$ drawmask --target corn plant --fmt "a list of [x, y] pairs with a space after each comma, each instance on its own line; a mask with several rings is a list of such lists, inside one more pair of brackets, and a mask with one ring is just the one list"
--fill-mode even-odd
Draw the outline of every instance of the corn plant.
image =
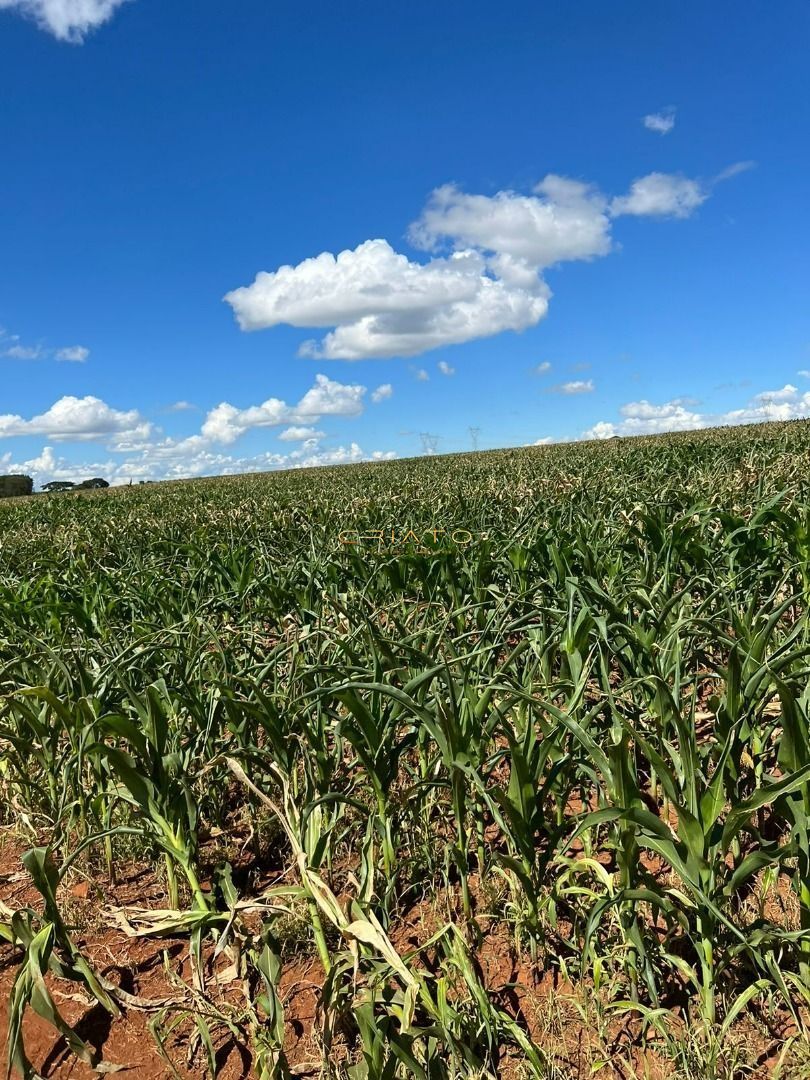
[[[555, 1049], [533, 1038], [534, 980], [563, 975], [583, 1016], [596, 1015], [603, 1046], [590, 1066], [609, 1067], [608, 1041], [625, 1012], [639, 1052], [646, 1031], [675, 1047], [676, 1007], [700, 1022], [699, 1046], [675, 1056], [688, 1071], [754, 1067], [725, 1051], [737, 1029], [766, 1007], [794, 1032], [791, 1052], [803, 1053], [810, 993], [810, 643], [808, 551], [810, 423], [773, 425], [117, 489], [92, 499], [29, 499], [0, 507], [0, 826], [21, 846], [42, 902], [19, 909], [0, 891], [0, 950], [16, 964], [9, 1039], [12, 1068], [33, 1078], [24, 1016], [34, 1009], [94, 1068], [102, 1063], [60, 1016], [52, 980], [74, 983], [114, 1015], [125, 999], [96, 974], [64, 912], [64, 888], [81, 872], [105, 898], [104, 919], [122, 944], [180, 936], [191, 961], [191, 979], [166, 966], [170, 993], [148, 1007], [155, 1041], [173, 1067], [173, 1038], [186, 1038], [200, 1071], [217, 1072], [217, 1039], [239, 1042], [263, 1080], [315, 1066], [358, 1078], [496, 1076], [515, 1060], [532, 1076], [556, 1075]], [[294, 1059], [284, 985], [290, 955], [311, 970], [317, 1006], [308, 1043], [321, 1062]], [[121, 908], [113, 899], [136, 860], [146, 864], [166, 898]], [[492, 952], [531, 973], [523, 1010], [486, 967]], [[212, 967], [224, 963], [239, 990], [222, 997]]]

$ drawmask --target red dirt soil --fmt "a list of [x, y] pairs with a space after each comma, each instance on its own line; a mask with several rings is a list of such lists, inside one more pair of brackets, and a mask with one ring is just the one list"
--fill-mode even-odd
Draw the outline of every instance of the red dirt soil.
[[[118, 884], [78, 878], [59, 893], [67, 921], [82, 928], [74, 937], [81, 951], [99, 973], [125, 991], [149, 1002], [177, 996], [177, 978], [190, 981], [189, 938], [131, 938], [103, 921], [102, 911], [109, 906], [167, 907], [165, 891], [151, 866], [133, 864], [121, 869]], [[501, 921], [479, 918], [482, 938], [475, 955], [481, 978], [496, 1003], [517, 1019], [532, 1038], [551, 1053], [562, 1073], [573, 1080], [592, 1076], [594, 1061], [604, 1053], [575, 1005], [576, 991], [552, 972], [544, 972], [516, 953], [508, 928]], [[122, 1075], [133, 1080], [188, 1080], [210, 1076], [204, 1051], [189, 1055], [189, 1042], [195, 1031], [192, 1021], [184, 1019], [166, 1041], [165, 1050], [172, 1067], [161, 1056], [148, 1025], [157, 1012], [128, 1008], [116, 1019], [81, 992], [81, 987], [48, 977], [47, 981], [62, 1016], [106, 1063], [123, 1067]], [[285, 1014], [285, 1055], [296, 1076], [317, 1076], [321, 1074], [317, 1032], [317, 1007], [323, 972], [316, 958], [294, 955], [283, 962], [279, 991]], [[23, 1026], [27, 1056], [46, 1080], [91, 1080], [100, 1074], [71, 1055], [59, 1033], [28, 1009]], [[671, 1066], [634, 1046], [635, 1035], [626, 1019], [616, 1033], [616, 1046], [623, 1050], [597, 1071], [604, 1080], [622, 1080], [636, 1076], [664, 1080], [673, 1075]], [[41, 901], [19, 859], [24, 848], [0, 834], [0, 900], [13, 910], [27, 905], [39, 910]], [[426, 905], [415, 905], [390, 932], [394, 946], [403, 953], [425, 941], [447, 918]], [[254, 1074], [251, 1053], [220, 1025], [214, 1028], [217, 1074], [223, 1080], [249, 1080]], [[9, 998], [20, 954], [0, 943], [0, 1049], [5, 1052]], [[762, 1046], [761, 1067], [749, 1076], [768, 1077], [775, 1062], [771, 1049]], [[522, 1075], [518, 1056], [503, 1061], [498, 1074], [505, 1079]], [[221, 989], [221, 1002], [239, 1002], [239, 984]], [[474, 895], [477, 891], [474, 875], [470, 882]], [[750, 1038], [763, 1037], [751, 1030]]]

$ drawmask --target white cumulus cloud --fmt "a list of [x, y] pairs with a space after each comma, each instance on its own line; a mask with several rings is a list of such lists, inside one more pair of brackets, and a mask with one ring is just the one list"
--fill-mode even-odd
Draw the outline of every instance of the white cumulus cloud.
[[[89, 358], [90, 350], [83, 346], [78, 345], [54, 349], [46, 347], [41, 343], [34, 345], [27, 345], [22, 342], [19, 334], [9, 334], [4, 328], [0, 327], [0, 357], [18, 360], [40, 360], [48, 358], [52, 358], [58, 361], [63, 361], [83, 363]], [[4, 1], [0, 0], [0, 7]]]
[[675, 125], [676, 111], [675, 106], [669, 106], [662, 109], [657, 112], [648, 114], [644, 116], [642, 122], [645, 128], [661, 135], [665, 135], [672, 131]]
[[440, 360], [437, 365], [438, 369], [442, 375], [449, 377], [455, 375], [455, 368], [445, 361], [444, 360]]
[[13, 10], [32, 19], [42, 28], [61, 40], [79, 44], [88, 33], [110, 19], [114, 13], [126, 0], [0, 0], [0, 10], [6, 9]]
[[606, 254], [611, 250], [610, 227], [605, 197], [589, 184], [551, 174], [536, 185], [532, 195], [521, 195], [507, 190], [492, 196], [465, 194], [454, 185], [446, 185], [435, 190], [420, 218], [410, 229], [410, 238], [419, 247], [432, 251], [444, 239], [457, 247], [467, 246], [494, 253], [500, 259], [493, 265], [498, 276], [524, 287], [529, 286], [539, 270], [563, 261], [589, 259]]
[[614, 198], [611, 202], [610, 209], [614, 218], [621, 215], [688, 218], [708, 197], [708, 193], [699, 181], [677, 174], [669, 174], [654, 172], [633, 181], [628, 194]]
[[76, 462], [56, 455], [52, 446], [45, 446], [39, 454], [27, 460], [16, 461], [11, 453], [0, 455], [0, 472], [28, 474], [34, 479], [36, 487], [53, 480], [78, 482], [99, 475], [115, 486], [143, 480], [179, 479], [204, 476], [241, 474], [394, 459], [397, 452], [383, 450], [365, 451], [355, 442], [329, 449], [320, 449], [307, 443], [288, 454], [268, 452], [246, 457], [234, 456], [216, 451], [198, 437], [177, 441], [167, 439], [150, 445], [124, 460]]
[[56, 361], [83, 363], [89, 358], [90, 350], [83, 346], [72, 346], [59, 349], [55, 354]]
[[121, 411], [114, 409], [100, 399], [92, 396], [82, 398], [64, 396], [52, 405], [46, 412], [28, 419], [14, 414], [0, 415], [0, 438], [28, 435], [44, 435], [55, 440], [88, 441], [113, 436], [132, 440], [148, 438], [151, 433], [151, 425], [142, 418], [137, 410]]
[[102, 477], [108, 480], [114, 476], [117, 465], [114, 461], [82, 463], [76, 464], [61, 458], [57, 458], [52, 446], [45, 446], [40, 453], [31, 459], [15, 462], [11, 453], [0, 455], [0, 472], [21, 473], [32, 477], [36, 488], [49, 481], [67, 481], [75, 483], [94, 477]]
[[595, 388], [593, 380], [590, 379], [586, 380], [573, 380], [548, 388], [549, 392], [553, 392], [568, 395], [574, 395], [593, 392]]
[[743, 165], [726, 170], [707, 184], [676, 174], [653, 173], [635, 180], [627, 194], [610, 199], [591, 184], [550, 173], [527, 194], [506, 190], [492, 195], [468, 194], [452, 183], [436, 189], [407, 233], [413, 246], [428, 254], [419, 262], [397, 251], [384, 239], [371, 239], [336, 255], [329, 252], [256, 275], [252, 283], [230, 291], [225, 297], [243, 331], [261, 330], [283, 324], [326, 331], [324, 336], [303, 342], [298, 354], [309, 358], [354, 360], [416, 356], [429, 350], [535, 326], [547, 313], [551, 292], [542, 274], [563, 262], [590, 260], [609, 254], [613, 247], [611, 232], [613, 218], [624, 216], [686, 218], [708, 197], [713, 184], [737, 172]]
[[279, 440], [283, 441], [308, 443], [313, 446], [324, 437], [324, 432], [319, 431], [312, 427], [300, 426], [292, 426], [282, 431], [278, 436]]
[[19, 344], [15, 344], [6, 348], [2, 354], [6, 358], [18, 360], [37, 360], [42, 358], [45, 354], [43, 349], [39, 346], [26, 346]]
[[231, 444], [250, 429], [277, 426], [299, 422], [313, 422], [324, 416], [354, 417], [363, 413], [363, 398], [367, 388], [357, 384], [352, 385], [342, 384], [319, 373], [313, 386], [303, 396], [297, 404], [292, 406], [277, 398], [271, 398], [259, 405], [240, 409], [226, 402], [221, 403], [208, 412], [201, 429], [202, 438], [224, 444]]
[[798, 388], [791, 384], [786, 384], [783, 388], [770, 391], [766, 391], [756, 395], [755, 400], [764, 404], [789, 402], [795, 400], [798, 394]]
[[535, 275], [531, 289], [515, 288], [487, 273], [486, 261], [479, 252], [463, 251], [422, 264], [394, 251], [385, 240], [370, 240], [336, 256], [326, 253], [271, 273], [259, 272], [253, 284], [230, 292], [225, 299], [232, 306], [242, 330], [256, 330], [284, 323], [303, 328], [336, 326], [321, 340], [304, 343], [300, 355], [317, 358], [350, 360], [417, 355], [425, 350], [533, 325], [546, 314], [548, 291]]
[[[198, 433], [185, 437], [164, 436], [135, 410], [118, 411], [96, 397], [63, 397], [40, 415], [27, 418], [14, 414], [0, 415], [0, 439], [42, 434], [49, 442], [40, 455], [20, 462], [11, 451], [0, 455], [0, 471], [29, 473], [42, 483], [48, 480], [79, 480], [101, 475], [113, 483], [236, 473], [390, 459], [397, 454], [384, 448], [366, 453], [355, 440], [336, 447], [321, 446], [326, 434], [313, 425], [322, 417], [354, 418], [362, 414], [367, 387], [357, 384], [344, 384], [319, 374], [294, 405], [275, 397], [242, 410], [225, 401], [208, 412]], [[284, 453], [269, 451], [245, 457], [222, 450], [251, 428], [280, 427], [279, 441], [293, 445]], [[81, 443], [101, 441], [114, 459], [104, 462], [83, 462], [55, 455], [51, 442]], [[380, 400], [392, 394], [391, 384], [384, 384], [375, 391]], [[167, 411], [179, 412], [195, 407], [181, 400]]]
[[387, 383], [379, 386], [372, 392], [371, 397], [372, 402], [379, 403], [392, 397], [393, 393], [393, 386]]
[[312, 387], [303, 395], [294, 410], [296, 418], [316, 420], [323, 416], [333, 416], [352, 417], [361, 415], [363, 411], [363, 399], [367, 388], [358, 384], [343, 384], [318, 373]]
[[695, 411], [693, 402], [682, 398], [658, 404], [643, 400], [625, 404], [620, 409], [621, 421], [600, 421], [581, 434], [583, 439], [602, 439], [620, 436], [653, 434], [674, 431], [694, 430], [707, 427], [750, 424], [768, 421], [782, 421], [802, 418], [810, 415], [810, 392], [801, 393], [796, 387], [788, 384], [782, 388], [757, 394], [745, 407], [723, 413], [704, 413]]

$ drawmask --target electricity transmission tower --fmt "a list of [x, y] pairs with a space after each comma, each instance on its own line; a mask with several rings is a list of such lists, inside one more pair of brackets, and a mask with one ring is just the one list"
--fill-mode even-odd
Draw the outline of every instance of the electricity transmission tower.
[[434, 455], [436, 452], [438, 443], [441, 437], [440, 436], [425, 432], [420, 432], [420, 437], [422, 444], [423, 453], [426, 455]]
[[480, 427], [474, 426], [470, 426], [468, 429], [472, 444], [473, 451], [477, 451], [479, 446], [479, 438], [481, 430]]

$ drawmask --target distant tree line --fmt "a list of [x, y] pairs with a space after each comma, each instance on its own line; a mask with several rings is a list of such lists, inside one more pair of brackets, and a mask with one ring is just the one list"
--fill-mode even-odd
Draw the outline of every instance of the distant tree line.
[[[0, 475], [0, 498], [26, 496], [32, 494], [34, 489], [33, 479], [29, 476], [21, 474]], [[100, 489], [109, 487], [109, 483], [104, 478], [96, 477], [77, 483], [66, 481], [52, 481], [41, 485], [41, 491], [49, 493], [53, 493], [71, 490], [89, 490]]]
[[33, 481], [31, 477], [23, 475], [4, 475], [0, 477], [0, 498], [21, 496], [33, 494]]
[[50, 493], [71, 490], [88, 490], [105, 488], [109, 487], [109, 483], [102, 478], [93, 478], [79, 483], [75, 483], [68, 481], [52, 481], [42, 485], [41, 490]]

